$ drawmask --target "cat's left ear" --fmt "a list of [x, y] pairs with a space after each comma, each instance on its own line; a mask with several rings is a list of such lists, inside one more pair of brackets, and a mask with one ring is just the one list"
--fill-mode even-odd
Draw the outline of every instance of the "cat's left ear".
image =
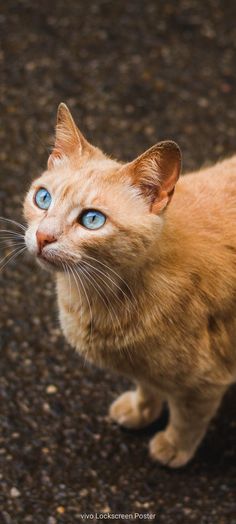
[[48, 169], [54, 167], [57, 162], [65, 157], [71, 157], [75, 153], [81, 155], [87, 150], [92, 149], [92, 147], [87, 141], [83, 135], [77, 127], [71, 114], [67, 106], [63, 103], [61, 103], [58, 108], [57, 115], [57, 119], [55, 137], [55, 141], [54, 146], [52, 152], [49, 157], [48, 162]]
[[151, 212], [158, 214], [166, 208], [172, 198], [181, 170], [181, 154], [179, 146], [174, 141], [164, 141], [155, 145], [127, 166], [129, 175], [130, 175], [133, 183], [140, 191], [149, 203]]

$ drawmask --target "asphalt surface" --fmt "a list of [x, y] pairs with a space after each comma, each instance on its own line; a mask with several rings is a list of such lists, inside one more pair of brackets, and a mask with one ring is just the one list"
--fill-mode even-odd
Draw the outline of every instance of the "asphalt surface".
[[[236, 152], [236, 78], [235, 73], [236, 1], [159, 0], [126, 2], [64, 0], [32, 2], [25, 0], [11, 0], [1, 4], [0, 21], [1, 114], [0, 135], [0, 215], [21, 221], [21, 204], [30, 181], [44, 167], [48, 154], [57, 105], [61, 101], [67, 102], [88, 138], [114, 156], [123, 159], [131, 159], [159, 140], [166, 138], [175, 139], [182, 147], [185, 171], [205, 165]], [[165, 424], [166, 417], [146, 431], [129, 432], [109, 423], [106, 417], [108, 406], [117, 395], [130, 385], [120, 378], [86, 365], [67, 345], [60, 333], [53, 282], [51, 276], [40, 271], [30, 259], [21, 257], [0, 274], [0, 416], [0, 522], [4, 524], [75, 524], [82, 521], [80, 512], [156, 512], [156, 523], [236, 524], [236, 426], [235, 387], [228, 392], [222, 406], [193, 462], [183, 470], [170, 471], [150, 461], [147, 451], [148, 440], [155, 430]], [[7, 252], [0, 243], [2, 256]]]

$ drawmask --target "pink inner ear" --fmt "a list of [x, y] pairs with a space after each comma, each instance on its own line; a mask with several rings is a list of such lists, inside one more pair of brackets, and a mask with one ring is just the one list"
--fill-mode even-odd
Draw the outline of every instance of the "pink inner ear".
[[166, 141], [155, 145], [129, 165], [129, 171], [133, 180], [134, 185], [140, 189], [150, 206], [150, 210], [154, 213], [158, 213], [164, 210], [171, 200], [180, 173], [181, 165], [181, 154], [178, 146], [174, 142]]
[[175, 168], [174, 167], [173, 173], [163, 180], [162, 185], [162, 189], [167, 192], [168, 196], [172, 196], [173, 192], [174, 192], [175, 186], [178, 180], [179, 176], [179, 171]]
[[174, 172], [170, 176], [165, 179], [167, 180], [163, 180], [161, 185], [156, 196], [155, 197], [151, 205], [151, 211], [156, 214], [160, 213], [162, 211], [169, 205], [174, 194], [175, 188], [175, 186], [177, 182], [179, 177], [179, 173], [178, 170], [174, 169]]
[[157, 214], [164, 210], [169, 204], [170, 203], [173, 196], [175, 189], [175, 185], [170, 192], [164, 191], [164, 190], [160, 192], [159, 196], [157, 197], [151, 205], [151, 212], [155, 214]]

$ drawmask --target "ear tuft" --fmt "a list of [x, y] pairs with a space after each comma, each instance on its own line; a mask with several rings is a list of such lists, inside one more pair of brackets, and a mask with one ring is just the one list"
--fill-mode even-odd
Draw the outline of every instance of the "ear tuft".
[[140, 189], [140, 191], [147, 200], [150, 205], [151, 212], [158, 213], [164, 210], [172, 198], [176, 184], [180, 174], [181, 168], [181, 154], [179, 146], [174, 141], [163, 141], [153, 146], [129, 165], [129, 169], [134, 185]]

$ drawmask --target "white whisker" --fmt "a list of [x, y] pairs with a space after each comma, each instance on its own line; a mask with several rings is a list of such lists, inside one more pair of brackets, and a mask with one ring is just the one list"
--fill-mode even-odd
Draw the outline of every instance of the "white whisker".
[[[96, 268], [90, 265], [90, 268], [91, 269], [87, 270], [87, 274], [91, 277], [92, 277], [91, 272], [92, 271], [95, 275], [102, 283], [105, 287], [109, 289], [115, 299], [114, 303], [115, 302], [119, 305], [123, 306], [124, 304], [122, 300], [118, 297], [114, 290], [110, 288], [106, 282], [104, 282], [104, 281], [100, 275], [96, 273]], [[108, 297], [103, 288], [102, 289], [100, 285], [99, 288], [103, 291], [105, 295], [107, 300], [108, 300]], [[110, 307], [112, 303], [110, 299], [109, 301]], [[118, 321], [118, 319], [116, 313], [114, 312], [115, 315]], [[98, 285], [99, 285], [97, 281], [96, 279], [97, 286]], [[130, 314], [130, 310], [128, 310], [129, 312]], [[120, 324], [119, 320], [118, 323]], [[84, 262], [83, 263], [84, 265]]]
[[[82, 299], [80, 289], [78, 283], [78, 281], [72, 268], [73, 267], [68, 266], [69, 270], [70, 271], [75, 282], [75, 283], [80, 299], [81, 306], [80, 311], [81, 313], [80, 318], [80, 322], [82, 326], [83, 311], [82, 304]], [[82, 355], [84, 359], [84, 366], [86, 365], [87, 357], [88, 351], [89, 353], [89, 347], [88, 350], [82, 353]]]
[[[107, 299], [109, 304], [115, 316], [117, 321], [118, 321], [115, 311], [114, 311], [110, 301], [108, 299], [106, 295], [105, 296], [106, 300], [102, 297], [104, 296], [100, 294], [102, 293], [106, 294], [104, 292], [104, 291], [98, 283], [95, 278], [94, 279], [90, 273], [85, 270], [87, 269], [81, 267], [81, 271], [84, 273], [85, 271], [85, 275], [84, 275], [86, 279], [92, 286], [98, 294], [100, 298], [105, 306], [110, 315], [111, 315], [111, 313], [107, 303], [106, 302]], [[113, 319], [112, 315], [111, 318], [112, 322], [115, 332], [116, 330], [116, 328]], [[94, 281], [97, 287], [93, 284]], [[91, 282], [90, 278], [91, 280], [92, 278], [93, 282]], [[86, 277], [87, 274], [87, 279]]]
[[90, 326], [90, 333], [89, 344], [92, 337], [92, 311], [90, 302], [83, 282], [81, 277], [78, 272], [74, 267], [73, 269], [78, 277], [84, 292], [88, 305], [90, 313], [90, 321], [91, 319]]
[[[25, 246], [25, 243], [23, 242], [12, 242], [11, 240], [7, 239], [3, 241], [0, 241], [0, 246], [5, 246], [5, 248], [6, 250], [9, 246], [10, 248], [16, 246], [17, 246], [21, 247], [19, 246]], [[3, 248], [4, 250], [4, 247]]]
[[75, 275], [72, 267], [67, 264], [67, 266], [72, 275], [73, 279], [74, 279], [79, 296], [81, 306], [80, 311], [80, 321], [82, 327], [83, 310], [82, 307], [82, 298], [80, 290], [78, 283], [78, 282]]
[[72, 303], [72, 296], [71, 281], [71, 277], [69, 269], [67, 265], [67, 264], [62, 262], [62, 264], [63, 268], [67, 275], [69, 284], [69, 311], [71, 311]]
[[[110, 280], [118, 290], [119, 289], [123, 295], [127, 297], [127, 299], [130, 303], [130, 305], [138, 305], [137, 298], [135, 297], [133, 292], [130, 287], [127, 283], [116, 271], [106, 264], [97, 259], [96, 258], [86, 254], [82, 254], [82, 261], [80, 260], [76, 263], [75, 261], [71, 262], [71, 264], [79, 266], [81, 262], [89, 264], [86, 260], [87, 259], [94, 261], [98, 264], [105, 268], [110, 272], [116, 277], [119, 279], [120, 283], [122, 282], [125, 287], [129, 292], [132, 298], [132, 301], [131, 299], [128, 295], [119, 285], [119, 284], [114, 281], [113, 280], [110, 275], [107, 275], [104, 271], [104, 275], [106, 275], [106, 278]], [[75, 256], [75, 253], [68, 250], [65, 253], [66, 256], [70, 255]], [[100, 272], [100, 268], [96, 268], [97, 271]], [[95, 269], [95, 265], [91, 266]]]
[[[101, 287], [96, 280], [91, 274], [91, 273], [85, 270], [85, 268], [81, 268], [82, 271], [86, 271], [87, 274], [87, 278], [91, 279], [96, 283], [97, 289], [89, 279], [89, 283], [90, 282], [99, 295], [101, 299], [102, 298], [98, 290], [97, 287], [98, 289], [99, 288], [101, 292], [105, 294], [106, 300], [108, 300], [109, 306], [110, 307], [112, 311], [116, 321], [119, 327], [122, 338], [123, 336], [124, 346], [122, 347], [126, 348], [128, 353], [130, 357], [131, 358], [125, 337], [125, 334], [120, 322], [120, 320], [113, 307], [111, 302], [108, 298], [104, 291]], [[118, 348], [121, 353], [122, 349], [119, 346], [119, 336], [117, 332], [117, 329], [113, 321], [113, 318], [111, 317], [113, 325], [114, 330], [118, 340]], [[110, 314], [110, 311], [107, 305], [103, 299], [103, 304], [104, 302]]]
[[[91, 264], [86, 261], [82, 261], [84, 262], [82, 263], [91, 268], [98, 273], [99, 273], [98, 278], [106, 285], [116, 299], [123, 305], [127, 306], [127, 304], [123, 302], [123, 301], [117, 294], [107, 283], [103, 281], [102, 277], [106, 278], [110, 282], [121, 292], [124, 298], [128, 300], [129, 304], [133, 306], [133, 303], [130, 298], [116, 282], [108, 275], [103, 271], [102, 271], [95, 266]], [[99, 276], [99, 275], [101, 275], [103, 276]]]
[[23, 243], [25, 244], [24, 240], [20, 238], [7, 236], [3, 237], [0, 236], [0, 240], [3, 245], [4, 241], [5, 243], [9, 242], [8, 243], [12, 242]]
[[24, 238], [26, 236], [22, 234], [17, 232], [6, 229], [0, 229], [0, 236], [5, 236], [1, 233], [8, 234], [10, 236], [15, 236], [20, 238]]
[[26, 231], [27, 227], [22, 224], [21, 224], [18, 222], [14, 220], [4, 217], [0, 216], [0, 222], [3, 221], [8, 222], [8, 223], [16, 225], [18, 227], [24, 231]]
[[[98, 289], [98, 283], [97, 283], [95, 279], [94, 278], [95, 286], [91, 281], [91, 275], [89, 272], [87, 278], [85, 274], [84, 275], [85, 268], [81, 268], [81, 270], [83, 273], [85, 278], [98, 294], [100, 298], [104, 304], [108, 311], [111, 317], [111, 319], [114, 331], [117, 337], [117, 340], [119, 340], [119, 336], [117, 330], [117, 328], [114, 322], [114, 320], [112, 316], [112, 314], [109, 308]], [[116, 315], [109, 300], [108, 299], [108, 303], [111, 308], [120, 327], [121, 328], [121, 327], [119, 321], [119, 320]], [[118, 349], [121, 353], [121, 349], [118, 344]], [[124, 337], [122, 330], [122, 328], [121, 331], [121, 333]], [[102, 293], [103, 291], [100, 286], [99, 287], [101, 289]]]
[[[15, 248], [11, 253], [7, 255], [1, 260], [0, 261], [0, 273], [10, 262], [10, 261], [14, 260], [19, 255], [23, 253], [26, 249], [26, 247], [22, 247], [24, 248]], [[6, 261], [2, 266], [1, 264], [6, 260]], [[5, 259], [9, 258], [8, 259], [8, 260]]]
[[131, 295], [135, 302], [137, 302], [137, 300], [128, 284], [127, 283], [115, 270], [106, 264], [102, 262], [94, 257], [92, 257], [89, 255], [85, 254], [84, 257], [92, 260], [101, 265], [113, 273], [125, 286], [129, 291]]

